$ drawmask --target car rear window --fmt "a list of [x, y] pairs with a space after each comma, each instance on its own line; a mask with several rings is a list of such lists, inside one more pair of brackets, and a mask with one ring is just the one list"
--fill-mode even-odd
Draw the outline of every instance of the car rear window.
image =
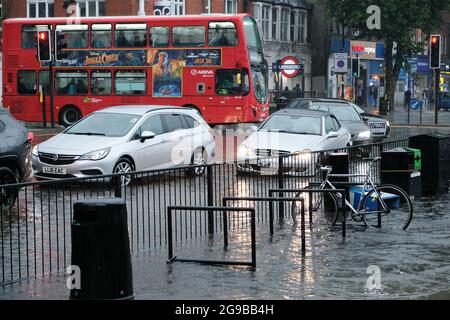
[[178, 130], [183, 129], [182, 121], [181, 120], [181, 116], [178, 114], [163, 114], [162, 116], [164, 120], [166, 126], [167, 132], [172, 132]]

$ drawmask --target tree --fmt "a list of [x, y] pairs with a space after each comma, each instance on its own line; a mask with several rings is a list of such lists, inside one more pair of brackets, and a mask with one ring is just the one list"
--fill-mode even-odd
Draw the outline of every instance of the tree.
[[[382, 40], [385, 44], [386, 78], [386, 89], [387, 97], [391, 102], [391, 108], [394, 107], [395, 86], [402, 66], [409, 68], [407, 57], [422, 53], [427, 40], [425, 38], [423, 42], [416, 42], [413, 37], [415, 30], [420, 29], [427, 35], [439, 31], [442, 24], [442, 11], [450, 8], [450, 0], [361, 0], [357, 1], [353, 0], [320, 0], [325, 6], [329, 18], [336, 18], [338, 22], [342, 22], [342, 13], [344, 13], [344, 23], [346, 27], [359, 31], [358, 38], [377, 40]], [[379, 29], [368, 29], [368, 21], [371, 17], [372, 12], [368, 13], [368, 7], [376, 4], [380, 9], [380, 20], [381, 24]]]

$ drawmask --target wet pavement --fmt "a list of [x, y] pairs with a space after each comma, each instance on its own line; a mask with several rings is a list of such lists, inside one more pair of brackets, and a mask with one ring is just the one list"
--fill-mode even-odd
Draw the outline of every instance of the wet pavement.
[[[415, 200], [413, 221], [407, 231], [390, 228], [365, 228], [355, 223], [349, 226], [347, 237], [343, 242], [340, 227], [331, 227], [328, 221], [319, 213], [314, 215], [312, 231], [307, 227], [306, 246], [306, 255], [302, 257], [300, 241], [300, 226], [294, 226], [289, 218], [282, 224], [276, 224], [274, 236], [270, 238], [267, 223], [259, 222], [257, 229], [257, 269], [253, 271], [245, 267], [209, 266], [193, 263], [180, 263], [166, 264], [167, 254], [165, 247], [151, 249], [132, 254], [133, 280], [136, 299], [192, 299], [196, 300], [225, 299], [428, 299], [450, 299], [450, 256], [448, 252], [450, 237], [449, 192], [436, 197]], [[250, 253], [249, 224], [247, 220], [231, 231], [228, 252], [223, 251], [220, 233], [212, 240], [205, 236], [178, 243], [174, 252], [188, 258], [249, 260]], [[62, 273], [0, 287], [0, 299], [68, 299], [69, 292], [65, 285], [66, 279]], [[366, 285], [372, 268], [380, 268], [381, 290], [367, 290]]]

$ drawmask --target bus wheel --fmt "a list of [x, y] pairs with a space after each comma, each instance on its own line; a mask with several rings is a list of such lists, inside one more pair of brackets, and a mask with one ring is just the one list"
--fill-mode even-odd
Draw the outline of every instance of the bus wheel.
[[63, 107], [59, 114], [59, 118], [60, 122], [63, 126], [67, 127], [78, 121], [81, 117], [81, 113], [79, 109], [75, 106], [67, 106]]

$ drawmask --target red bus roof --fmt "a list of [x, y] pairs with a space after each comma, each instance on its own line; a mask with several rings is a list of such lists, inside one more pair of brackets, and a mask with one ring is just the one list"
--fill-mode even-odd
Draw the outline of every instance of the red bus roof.
[[218, 21], [231, 20], [241, 20], [247, 16], [252, 16], [249, 14], [203, 14], [201, 15], [166, 16], [113, 16], [91, 17], [78, 17], [76, 18], [72, 17], [36, 18], [10, 18], [3, 21], [3, 24], [67, 24], [68, 22], [72, 25], [74, 21], [78, 21], [82, 23], [101, 23], [124, 22], [145, 22], [149, 21], [153, 22], [182, 21], [187, 21], [192, 20], [193, 22], [204, 21], [209, 21], [213, 20]]

